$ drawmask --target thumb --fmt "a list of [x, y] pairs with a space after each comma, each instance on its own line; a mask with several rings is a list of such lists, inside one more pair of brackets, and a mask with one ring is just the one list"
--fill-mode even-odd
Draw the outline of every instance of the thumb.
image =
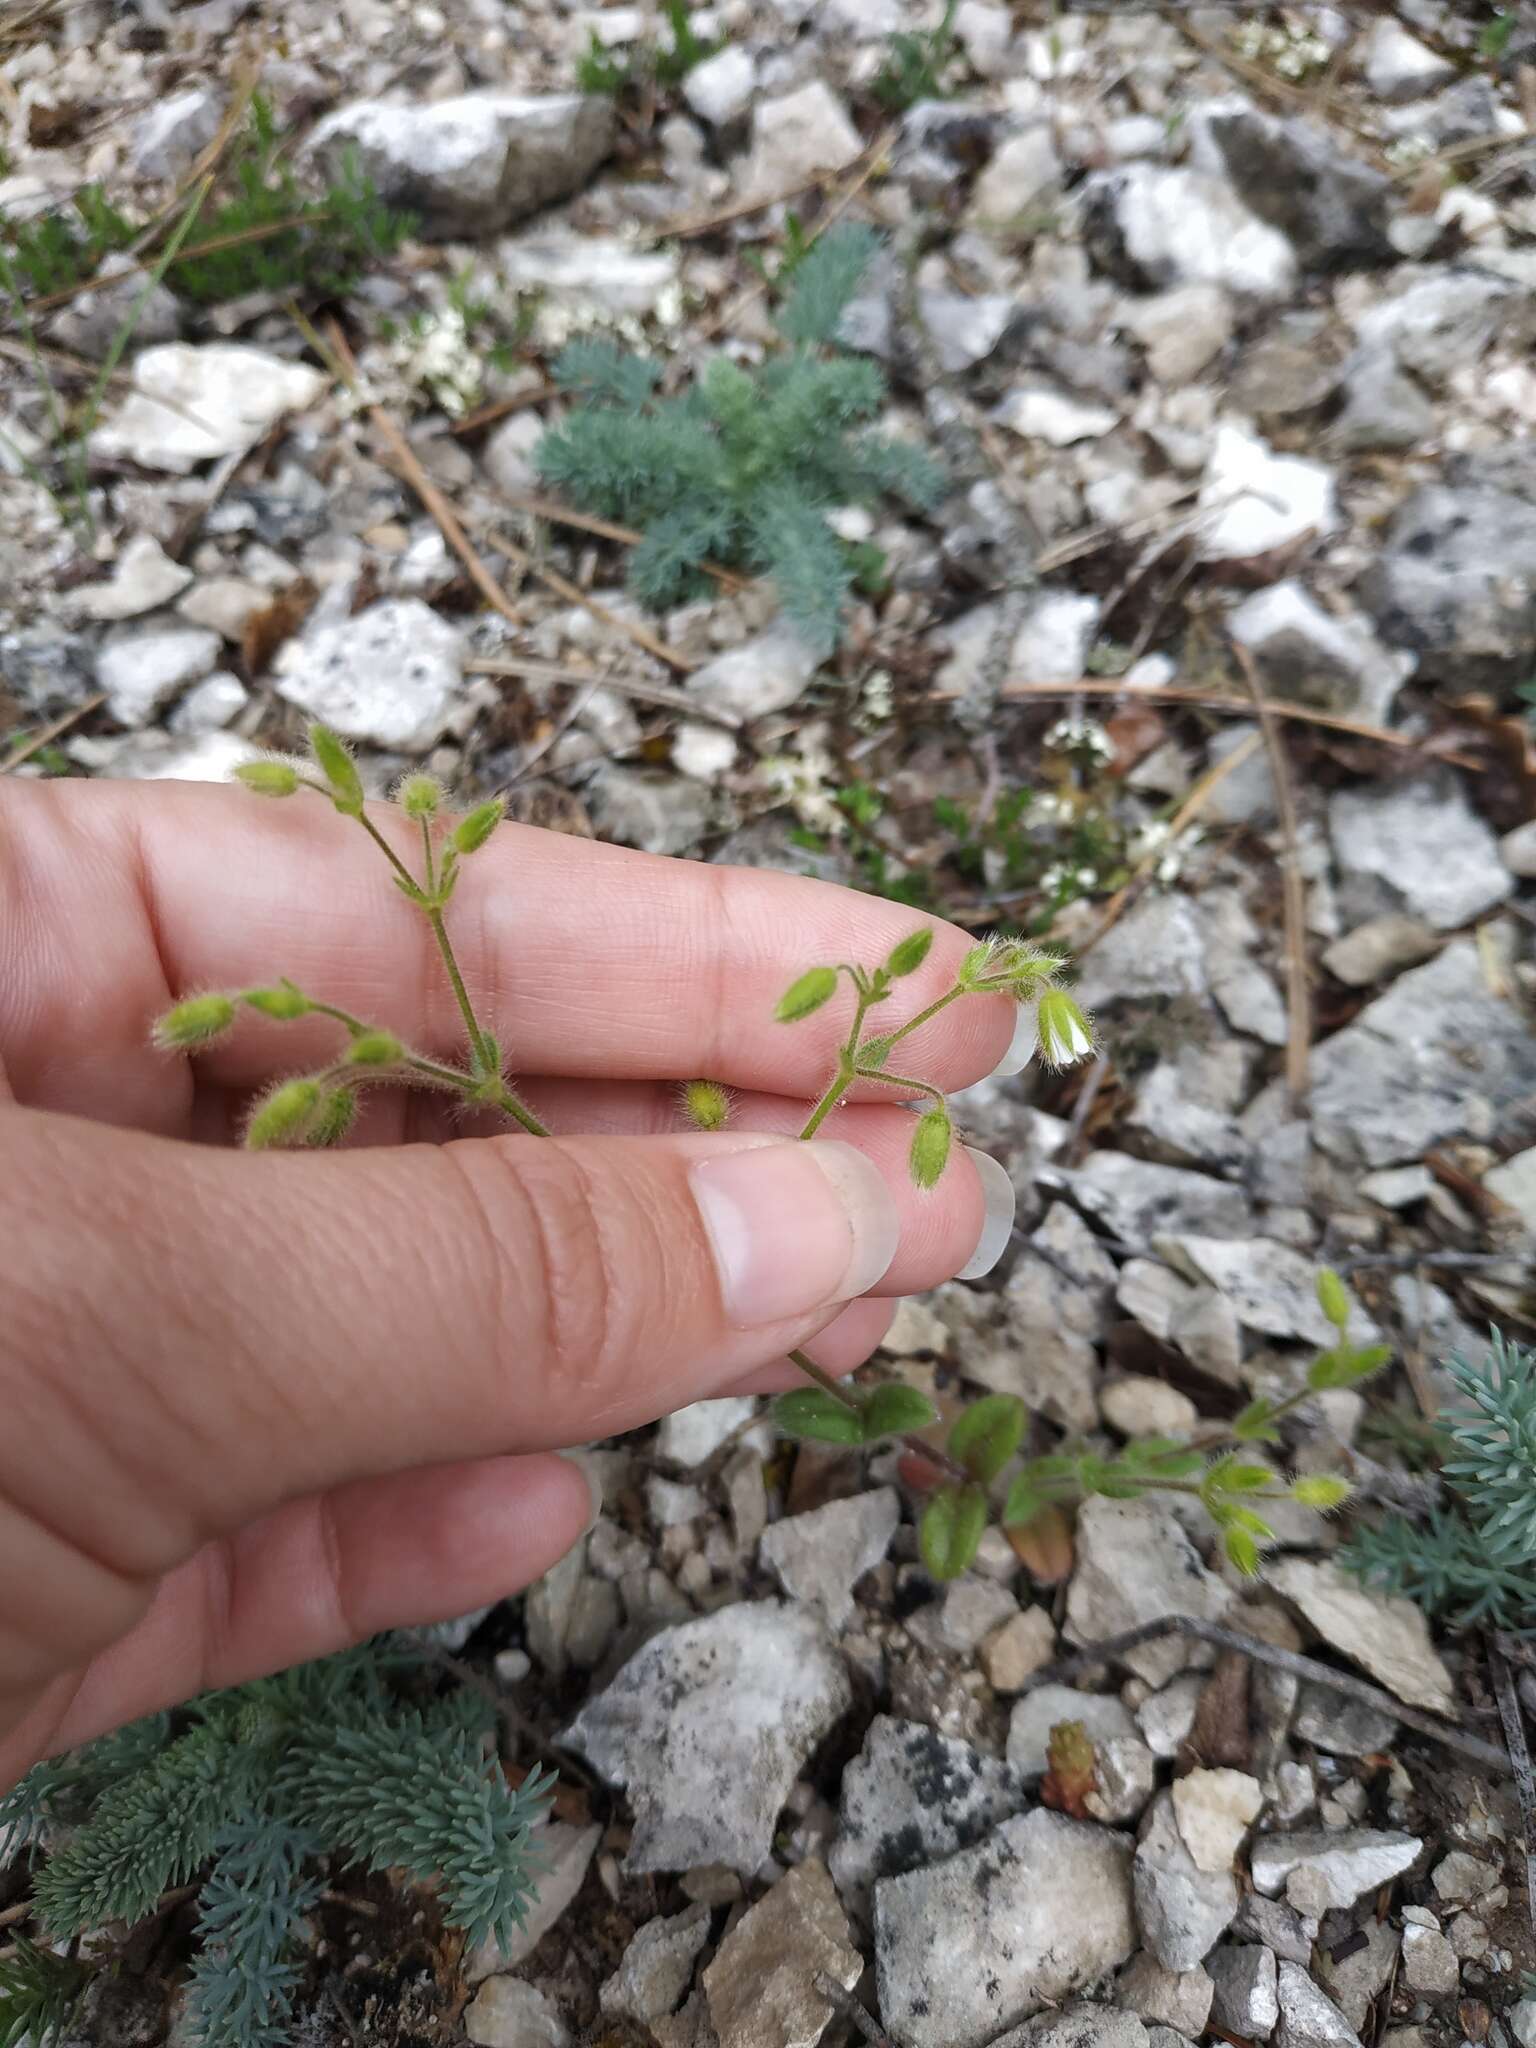
[[484, 1140], [342, 1153], [237, 1155], [23, 1110], [0, 1109], [7, 1173], [0, 1189], [0, 1240], [8, 1244], [12, 1297], [0, 1336], [0, 1515], [59, 1536], [76, 1553], [136, 1579], [163, 1572], [206, 1542], [289, 1500], [410, 1467], [567, 1445], [618, 1432], [736, 1383], [806, 1340], [885, 1274], [900, 1236], [897, 1206], [879, 1170], [851, 1146], [749, 1135]]

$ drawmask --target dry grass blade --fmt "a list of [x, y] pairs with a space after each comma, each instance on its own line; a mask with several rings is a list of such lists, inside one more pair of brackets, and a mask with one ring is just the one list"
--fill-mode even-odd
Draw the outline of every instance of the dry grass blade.
[[[382, 405], [368, 404], [367, 411], [370, 422], [389, 447], [397, 469], [437, 525], [447, 543], [459, 557], [477, 590], [495, 610], [516, 626], [525, 623], [469, 539], [442, 490], [429, 477], [402, 430]], [[357, 362], [337, 321], [329, 324], [329, 353], [337, 373], [354, 393], [361, 389]], [[318, 344], [318, 337], [296, 309], [289, 309], [313, 343]]]
[[851, 197], [864, 188], [889, 149], [897, 130], [889, 127], [881, 132], [851, 165], [820, 170], [790, 186], [767, 194], [752, 195], [709, 213], [682, 217], [656, 229], [655, 240], [696, 238], [799, 197], [836, 180], [851, 171], [855, 174]]
[[[1078, 697], [1117, 697], [1176, 704], [1244, 717], [1254, 716], [1254, 704], [1247, 698], [1178, 685], [1130, 686], [1122, 679], [1085, 678], [1056, 682], [1004, 681], [1000, 695], [1006, 700], [1037, 698], [1044, 700]], [[1425, 743], [1421, 738], [1298, 704], [1268, 700], [1267, 709], [1273, 718], [1301, 722], [1404, 751], [1421, 751]], [[958, 691], [931, 691], [934, 701], [954, 701]], [[1478, 765], [1470, 760], [1442, 753], [1438, 757], [1467, 766]]]
[[13, 40], [37, 27], [50, 18], [62, 12], [66, 0], [35, 0], [35, 4], [20, 6], [0, 16], [0, 44]]
[[470, 658], [464, 664], [466, 673], [521, 676], [531, 680], [553, 683], [579, 689], [592, 684], [680, 713], [694, 720], [718, 726], [730, 732], [740, 731], [744, 721], [735, 715], [712, 708], [667, 684], [618, 672], [591, 673], [567, 668], [558, 663], [506, 652], [497, 655]]
[[1105, 938], [1146, 885], [1173, 845], [1197, 818], [1221, 783], [1256, 752], [1262, 742], [1261, 734], [1254, 733], [1204, 773], [1170, 821], [1168, 841], [1144, 858], [1127, 881], [1112, 897], [1098, 926], [1073, 950], [1080, 961]]
[[647, 629], [625, 620], [608, 609], [560, 572], [546, 565], [503, 535], [490, 535], [489, 544], [526, 573], [534, 576], [560, 595], [587, 610], [592, 616], [626, 636], [638, 646], [680, 673], [689, 673], [699, 664], [667, 645]]
[[106, 702], [106, 692], [97, 692], [28, 738], [0, 761], [0, 775], [8, 774], [32, 758]]
[[[211, 254], [273, 238], [306, 225], [306, 216], [297, 215], [275, 222], [265, 223], [211, 238], [206, 241], [187, 246], [178, 253], [189, 262]], [[98, 280], [92, 275], [54, 293], [28, 302], [31, 312], [36, 315], [49, 313], [98, 288]], [[125, 267], [118, 276], [153, 271], [158, 260], [152, 256], [141, 256]]]
[[1171, 1614], [1095, 1642], [1030, 1674], [1022, 1689], [1025, 1696], [1046, 1684], [1069, 1683], [1101, 1663], [1118, 1660], [1130, 1651], [1173, 1634], [1187, 1636], [1223, 1651], [1232, 1651], [1356, 1701], [1506, 1775], [1514, 1769], [1507, 1751], [1432, 1713], [1410, 1705], [1374, 1684], [1318, 1659], [1276, 1646], [1232, 1627], [1190, 1616]]
[[1527, 1911], [1536, 1934], [1536, 1771], [1533, 1766], [1521, 1704], [1504, 1641], [1492, 1635], [1487, 1644], [1490, 1673], [1513, 1769], [1521, 1815], [1526, 1868]]
[[[596, 516], [578, 512], [554, 500], [535, 495], [498, 493], [504, 502], [518, 511], [625, 545], [636, 546], [645, 538], [638, 530]], [[698, 567], [728, 591], [739, 592], [752, 587], [752, 580], [718, 564], [703, 562]]]
[[[430, 479], [400, 427], [382, 406], [370, 403], [367, 416], [389, 446], [399, 472], [410, 485], [466, 569], [479, 593], [512, 624], [525, 623], [473, 546], [443, 492]], [[504, 536], [491, 535], [488, 544], [523, 570], [626, 636], [647, 652], [683, 673], [697, 666], [645, 629], [621, 619], [557, 571], [544, 565]], [[339, 374], [353, 391], [361, 389], [357, 363], [337, 321], [330, 322], [328, 344], [323, 344], [295, 307], [289, 311], [312, 342], [333, 360]]]
[[1312, 1030], [1312, 1005], [1306, 953], [1306, 896], [1299, 855], [1297, 817], [1289, 765], [1277, 725], [1248, 649], [1234, 639], [1232, 645], [1252, 698], [1272, 770], [1282, 841], [1281, 854], [1287, 990], [1286, 1081], [1293, 1100], [1299, 1104], [1307, 1091]]

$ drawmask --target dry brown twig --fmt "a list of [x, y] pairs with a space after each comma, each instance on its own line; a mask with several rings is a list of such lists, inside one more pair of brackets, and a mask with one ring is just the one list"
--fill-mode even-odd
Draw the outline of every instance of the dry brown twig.
[[711, 707], [668, 684], [619, 672], [596, 673], [571, 669], [557, 663], [505, 651], [496, 655], [471, 658], [464, 663], [466, 673], [515, 676], [582, 689], [593, 683], [626, 696], [686, 715], [691, 719], [715, 725], [733, 733], [741, 730], [744, 722], [740, 717]]
[[680, 673], [688, 673], [698, 666], [693, 659], [670, 647], [647, 629], [621, 618], [560, 572], [540, 562], [530, 553], [499, 533], [488, 536], [489, 545], [527, 573], [534, 576], [560, 595], [588, 611], [592, 616], [627, 637], [642, 649]]
[[1031, 1674], [1021, 1691], [1026, 1694], [1047, 1683], [1069, 1682], [1099, 1664], [1118, 1661], [1131, 1651], [1171, 1634], [1187, 1635], [1221, 1650], [1234, 1651], [1361, 1703], [1481, 1763], [1509, 1774], [1513, 1768], [1507, 1752], [1451, 1722], [1408, 1704], [1380, 1688], [1311, 1657], [1282, 1649], [1229, 1627], [1192, 1616], [1172, 1614], [1090, 1645]]
[[1288, 762], [1268, 698], [1263, 691], [1252, 656], [1243, 644], [1233, 639], [1232, 646], [1252, 698], [1272, 771], [1282, 843], [1280, 854], [1286, 958], [1288, 1028], [1286, 1050], [1286, 1082], [1294, 1103], [1302, 1101], [1308, 1086], [1312, 1025], [1312, 1005], [1306, 953], [1306, 896], [1299, 855], [1297, 816]]
[[[1129, 686], [1123, 678], [1082, 678], [1064, 681], [1036, 682], [1014, 679], [1005, 680], [999, 694], [1004, 701], [1066, 699], [1079, 696], [1105, 698], [1122, 696], [1134, 700], [1168, 703], [1245, 717], [1255, 715], [1251, 700], [1189, 686], [1171, 685]], [[1274, 718], [1308, 724], [1404, 751], [1421, 751], [1425, 744], [1423, 738], [1304, 706], [1270, 699], [1267, 707]], [[954, 701], [960, 693], [936, 689], [929, 693], [935, 702]], [[1439, 758], [1470, 767], [1478, 765], [1469, 759], [1442, 753]]]
[[820, 170], [786, 188], [762, 195], [751, 195], [708, 213], [678, 218], [655, 229], [654, 241], [695, 239], [758, 213], [765, 212], [833, 181], [852, 171], [856, 174], [853, 196], [869, 181], [893, 140], [895, 130], [885, 129], [851, 165]]
[[[401, 429], [382, 405], [369, 403], [366, 410], [371, 424], [388, 445], [397, 466], [462, 563], [478, 591], [494, 609], [515, 626], [525, 623], [473, 546], [443, 492], [432, 482]], [[334, 371], [355, 395], [362, 390], [357, 362], [337, 320], [329, 323], [329, 356]], [[296, 309], [291, 309], [298, 324], [315, 346], [320, 340]]]
[[1145, 857], [1128, 880], [1111, 899], [1099, 924], [1075, 950], [1075, 957], [1080, 960], [1104, 939], [1148, 881], [1171, 847], [1196, 819], [1222, 781], [1251, 757], [1261, 743], [1260, 735], [1252, 734], [1203, 774], [1170, 821], [1168, 842]]
[[1533, 1931], [1536, 1935], [1536, 1779], [1521, 1706], [1505, 1639], [1494, 1633], [1486, 1639], [1490, 1673], [1511, 1762], [1521, 1814], [1526, 1868], [1527, 1909]]
[[7, 774], [18, 768], [106, 702], [106, 693], [98, 691], [36, 733], [31, 735], [17, 748], [0, 760], [0, 775]]
[[[579, 512], [554, 500], [531, 494], [514, 495], [498, 491], [497, 496], [505, 503], [518, 511], [625, 545], [636, 546], [645, 538], [640, 531], [600, 517]], [[698, 566], [728, 591], [739, 592], [752, 588], [752, 580], [718, 564], [703, 562]]]

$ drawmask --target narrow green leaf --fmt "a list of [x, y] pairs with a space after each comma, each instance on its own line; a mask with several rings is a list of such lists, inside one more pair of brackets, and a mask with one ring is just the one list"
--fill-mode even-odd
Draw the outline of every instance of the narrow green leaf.
[[1022, 1401], [1013, 1396], [994, 1394], [975, 1401], [958, 1417], [950, 1432], [948, 1443], [951, 1454], [983, 1485], [996, 1478], [1017, 1452], [1026, 1426], [1027, 1412]]
[[1277, 1441], [1280, 1433], [1272, 1425], [1275, 1404], [1266, 1399], [1258, 1398], [1242, 1410], [1233, 1424], [1233, 1434], [1240, 1442]]
[[859, 1445], [866, 1439], [862, 1412], [846, 1407], [820, 1388], [801, 1388], [782, 1395], [774, 1402], [774, 1421], [779, 1430], [790, 1438], [846, 1445]]
[[864, 1441], [873, 1441], [881, 1436], [898, 1435], [927, 1428], [939, 1419], [932, 1402], [917, 1389], [893, 1382], [877, 1387], [864, 1404], [863, 1417]]
[[923, 1561], [932, 1578], [941, 1582], [958, 1577], [973, 1561], [987, 1522], [987, 1499], [979, 1485], [946, 1488], [934, 1495], [923, 1513], [919, 1531], [919, 1544]]
[[1024, 1525], [1032, 1521], [1048, 1503], [1048, 1497], [1032, 1484], [1028, 1473], [1016, 1477], [1010, 1486], [1003, 1510], [1001, 1520], [1005, 1527]]

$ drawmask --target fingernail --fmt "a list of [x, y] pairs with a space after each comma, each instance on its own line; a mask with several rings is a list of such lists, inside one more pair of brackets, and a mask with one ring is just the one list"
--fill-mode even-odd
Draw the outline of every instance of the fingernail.
[[1021, 1073], [1028, 1064], [1036, 1049], [1036, 1029], [1033, 1009], [1021, 1007], [1017, 1011], [1012, 1038], [1009, 1047], [989, 1078], [1011, 1078]]
[[817, 1140], [754, 1147], [703, 1161], [691, 1169], [691, 1185], [715, 1257], [725, 1314], [734, 1327], [755, 1328], [805, 1315], [863, 1294], [885, 1274], [896, 1252], [900, 1226], [895, 1202], [880, 1172], [855, 1148], [837, 1141]]
[[964, 1147], [975, 1167], [985, 1196], [985, 1213], [981, 1234], [975, 1249], [956, 1277], [964, 1281], [979, 1278], [991, 1271], [1007, 1248], [1012, 1234], [1016, 1208], [1016, 1191], [1006, 1169], [990, 1155], [976, 1148]]
[[603, 1493], [600, 1475], [591, 1460], [580, 1452], [566, 1451], [559, 1454], [580, 1471], [587, 1485], [590, 1499], [590, 1510], [587, 1522], [582, 1534], [583, 1538], [592, 1532], [601, 1516], [603, 1505]]

